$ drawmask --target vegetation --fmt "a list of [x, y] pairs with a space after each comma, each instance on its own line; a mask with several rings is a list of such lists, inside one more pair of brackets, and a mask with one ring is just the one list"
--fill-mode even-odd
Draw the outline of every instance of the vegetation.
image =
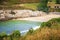
[[[2, 8], [7, 9], [25, 9], [36, 10], [40, 10], [45, 12], [49, 12], [47, 11], [49, 10], [47, 6], [48, 1], [50, 1], [54, 2], [58, 4], [60, 4], [60, 0], [35, 0], [40, 2], [37, 3], [34, 1], [36, 3], [32, 3], [30, 0], [26, 1], [28, 0], [24, 1], [20, 0], [1, 0], [0, 3], [0, 4], [4, 4], [2, 5], [0, 5], [0, 9], [4, 9]], [[60, 9], [56, 9], [59, 13], [60, 11], [59, 12]], [[22, 4], [23, 6], [19, 6]], [[30, 1], [30, 2], [29, 3], [29, 1]], [[26, 3], [26, 2], [27, 2], [28, 3]], [[51, 10], [52, 10], [52, 9], [51, 8]], [[55, 9], [54, 8], [54, 10], [55, 10]], [[33, 0], [32, 0], [32, 1], [33, 1]], [[23, 2], [23, 3], [22, 3], [22, 2]], [[24, 2], [25, 2], [25, 3], [24, 3]]]
[[43, 27], [46, 27], [44, 26], [49, 27], [56, 26], [57, 24], [57, 27], [59, 23], [60, 25], [60, 18], [55, 18], [57, 19], [53, 18], [55, 19], [49, 20], [48, 22], [44, 22], [40, 25]]
[[22, 4], [24, 8], [33, 10], [37, 10], [37, 5], [38, 7], [39, 3], [26, 3]]
[[17, 30], [15, 31], [13, 31], [12, 34], [8, 35], [5, 33], [0, 33], [0, 40], [19, 40], [21, 36], [20, 32]]
[[26, 37], [22, 39], [29, 40], [60, 40], [60, 18], [55, 18], [51, 20], [50, 20], [47, 22], [43, 22], [41, 25], [41, 27], [33, 32], [33, 35], [29, 35], [31, 34], [24, 36]]
[[5, 40], [7, 38], [7, 34], [3, 32], [4, 33], [0, 33], [0, 40]]
[[20, 0], [2, 0], [0, 1], [1, 3], [0, 4], [7, 5], [18, 4], [20, 3]]
[[[5, 6], [7, 5], [3, 6], [0, 5], [0, 9], [4, 8], [5, 9], [28, 9], [33, 10], [37, 10], [37, 5], [38, 7], [39, 3], [24, 3], [22, 4], [18, 4], [17, 6], [13, 6], [8, 4], [9, 5]], [[20, 7], [20, 5], [21, 5], [21, 6]]]
[[10, 36], [12, 40], [19, 40], [21, 36], [20, 32], [17, 30], [15, 31], [13, 31], [13, 32]]
[[40, 10], [46, 12], [48, 11], [48, 7], [47, 6], [48, 0], [40, 0], [40, 5], [39, 3], [38, 10]]
[[34, 31], [32, 27], [28, 32], [27, 35], [32, 34], [33, 34]]
[[59, 4], [60, 4], [60, 0], [56, 0], [56, 3]]

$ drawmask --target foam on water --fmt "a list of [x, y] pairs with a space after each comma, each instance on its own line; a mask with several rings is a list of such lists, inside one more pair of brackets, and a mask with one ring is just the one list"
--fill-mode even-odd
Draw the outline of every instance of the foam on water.
[[33, 27], [34, 31], [35, 30], [39, 28], [41, 27], [39, 26]]
[[30, 31], [28, 30], [25, 30], [23, 31], [20, 32], [23, 33]]
[[[37, 27], [33, 27], [33, 30], [35, 30], [41, 27], [39, 26], [35, 26]], [[29, 31], [30, 30], [23, 30], [25, 31], [21, 31], [21, 33], [25, 33]]]

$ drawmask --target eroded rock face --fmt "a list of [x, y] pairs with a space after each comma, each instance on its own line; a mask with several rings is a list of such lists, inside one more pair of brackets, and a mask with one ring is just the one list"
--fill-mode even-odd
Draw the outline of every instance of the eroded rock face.
[[[32, 17], [42, 16], [46, 15], [46, 13], [41, 11], [37, 11], [27, 10], [0, 10], [0, 20], [6, 20], [10, 19], [19, 18]], [[13, 15], [13, 13], [14, 13], [14, 14]]]

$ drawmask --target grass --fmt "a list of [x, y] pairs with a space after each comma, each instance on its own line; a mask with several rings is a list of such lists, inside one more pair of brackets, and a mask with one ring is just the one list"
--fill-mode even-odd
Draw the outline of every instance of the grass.
[[30, 9], [37, 10], [37, 5], [38, 7], [39, 3], [27, 3], [23, 4], [24, 6], [23, 7]]
[[[4, 6], [2, 8], [4, 7], [6, 9], [28, 9], [33, 10], [37, 10], [37, 5], [38, 7], [39, 3], [26, 3], [22, 4], [18, 4], [17, 6], [14, 6], [10, 4], [11, 5], [6, 5], [6, 8], [5, 5], [0, 5], [0, 6]], [[24, 6], [19, 6], [19, 5], [23, 5]]]
[[60, 38], [60, 30], [53, 29], [46, 27], [45, 28], [41, 28], [43, 29], [36, 31], [33, 35], [29, 34], [31, 35], [26, 35], [26, 37], [21, 39], [26, 40], [60, 40], [59, 36]]

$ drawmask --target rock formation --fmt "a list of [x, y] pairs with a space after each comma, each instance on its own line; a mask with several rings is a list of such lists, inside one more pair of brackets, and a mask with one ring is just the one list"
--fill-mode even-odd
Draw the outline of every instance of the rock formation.
[[0, 20], [7, 20], [17, 18], [21, 18], [30, 17], [34, 17], [46, 15], [46, 13], [41, 11], [37, 11], [27, 10], [0, 10]]

